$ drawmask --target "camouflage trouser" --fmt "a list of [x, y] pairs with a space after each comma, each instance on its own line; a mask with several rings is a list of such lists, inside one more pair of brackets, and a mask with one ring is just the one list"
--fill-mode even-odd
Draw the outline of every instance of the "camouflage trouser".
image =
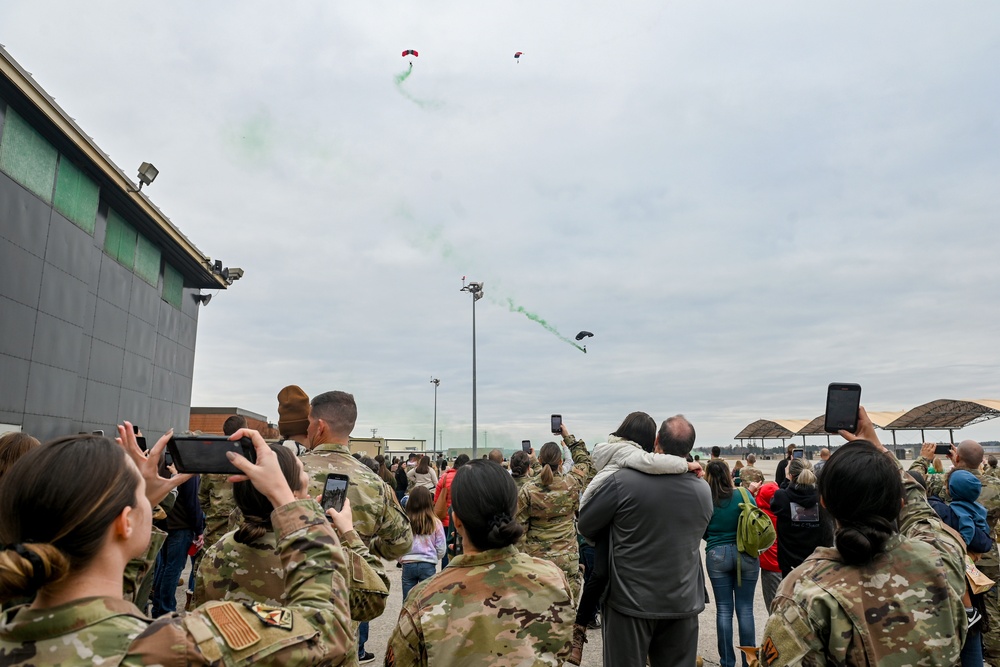
[[575, 552], [543, 556], [559, 567], [565, 574], [569, 584], [574, 606], [579, 602], [582, 585], [582, 578], [580, 568], [579, 550]]
[[981, 572], [998, 583], [991, 589], [983, 594], [986, 605], [987, 617], [989, 628], [988, 632], [983, 633], [984, 660], [995, 667], [1000, 667], [1000, 567], [978, 565]]

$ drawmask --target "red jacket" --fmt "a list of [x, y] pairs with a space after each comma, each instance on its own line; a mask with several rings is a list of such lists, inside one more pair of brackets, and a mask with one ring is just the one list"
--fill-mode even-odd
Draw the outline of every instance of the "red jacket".
[[[770, 507], [772, 498], [780, 486], [775, 482], [767, 482], [760, 488], [756, 497], [757, 506], [766, 513], [777, 531], [776, 517]], [[773, 545], [766, 551], [760, 554], [760, 565], [763, 570], [775, 572], [780, 572], [780, 568], [778, 564], [777, 553], [778, 545], [776, 539]]]
[[[440, 477], [436, 486], [434, 496], [435, 504], [442, 490], [446, 490], [449, 495], [447, 497], [448, 507], [451, 507], [450, 488], [456, 472], [455, 468], [449, 468]], [[445, 527], [449, 527], [449, 518], [446, 514], [442, 522]]]

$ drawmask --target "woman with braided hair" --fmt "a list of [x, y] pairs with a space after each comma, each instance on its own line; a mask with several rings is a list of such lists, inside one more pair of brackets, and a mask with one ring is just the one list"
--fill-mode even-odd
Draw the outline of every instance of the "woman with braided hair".
[[561, 665], [569, 654], [573, 617], [572, 599], [564, 574], [553, 563], [518, 552], [514, 545], [525, 530], [514, 518], [517, 497], [515, 483], [501, 466], [489, 460], [474, 460], [458, 469], [451, 486], [454, 527], [464, 540], [464, 554], [453, 559], [444, 570], [410, 590], [389, 643], [385, 664], [441, 666], [463, 664], [486, 664], [496, 667], [520, 665]]

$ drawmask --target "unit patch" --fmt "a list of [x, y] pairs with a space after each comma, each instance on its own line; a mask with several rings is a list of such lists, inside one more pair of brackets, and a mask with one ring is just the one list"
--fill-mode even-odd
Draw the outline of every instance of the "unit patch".
[[287, 608], [271, 607], [258, 603], [244, 603], [265, 625], [280, 628], [286, 630], [292, 630], [293, 625], [292, 614]]

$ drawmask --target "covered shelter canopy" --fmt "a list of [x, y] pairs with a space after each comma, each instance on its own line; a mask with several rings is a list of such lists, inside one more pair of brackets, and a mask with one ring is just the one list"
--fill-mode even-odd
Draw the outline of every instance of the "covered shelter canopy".
[[[895, 412], [868, 412], [868, 416], [876, 427], [884, 429], [889, 424], [906, 413], [899, 410]], [[796, 433], [796, 435], [828, 435], [824, 429], [825, 423], [825, 412], [814, 419]]]
[[917, 430], [934, 429], [949, 430], [958, 429], [1000, 416], [1000, 400], [988, 399], [966, 400], [938, 399], [913, 408], [882, 427], [888, 430]]
[[791, 437], [808, 424], [810, 420], [770, 420], [760, 419], [748, 425], [735, 436], [736, 440], [760, 438], [761, 439], [786, 439]]

